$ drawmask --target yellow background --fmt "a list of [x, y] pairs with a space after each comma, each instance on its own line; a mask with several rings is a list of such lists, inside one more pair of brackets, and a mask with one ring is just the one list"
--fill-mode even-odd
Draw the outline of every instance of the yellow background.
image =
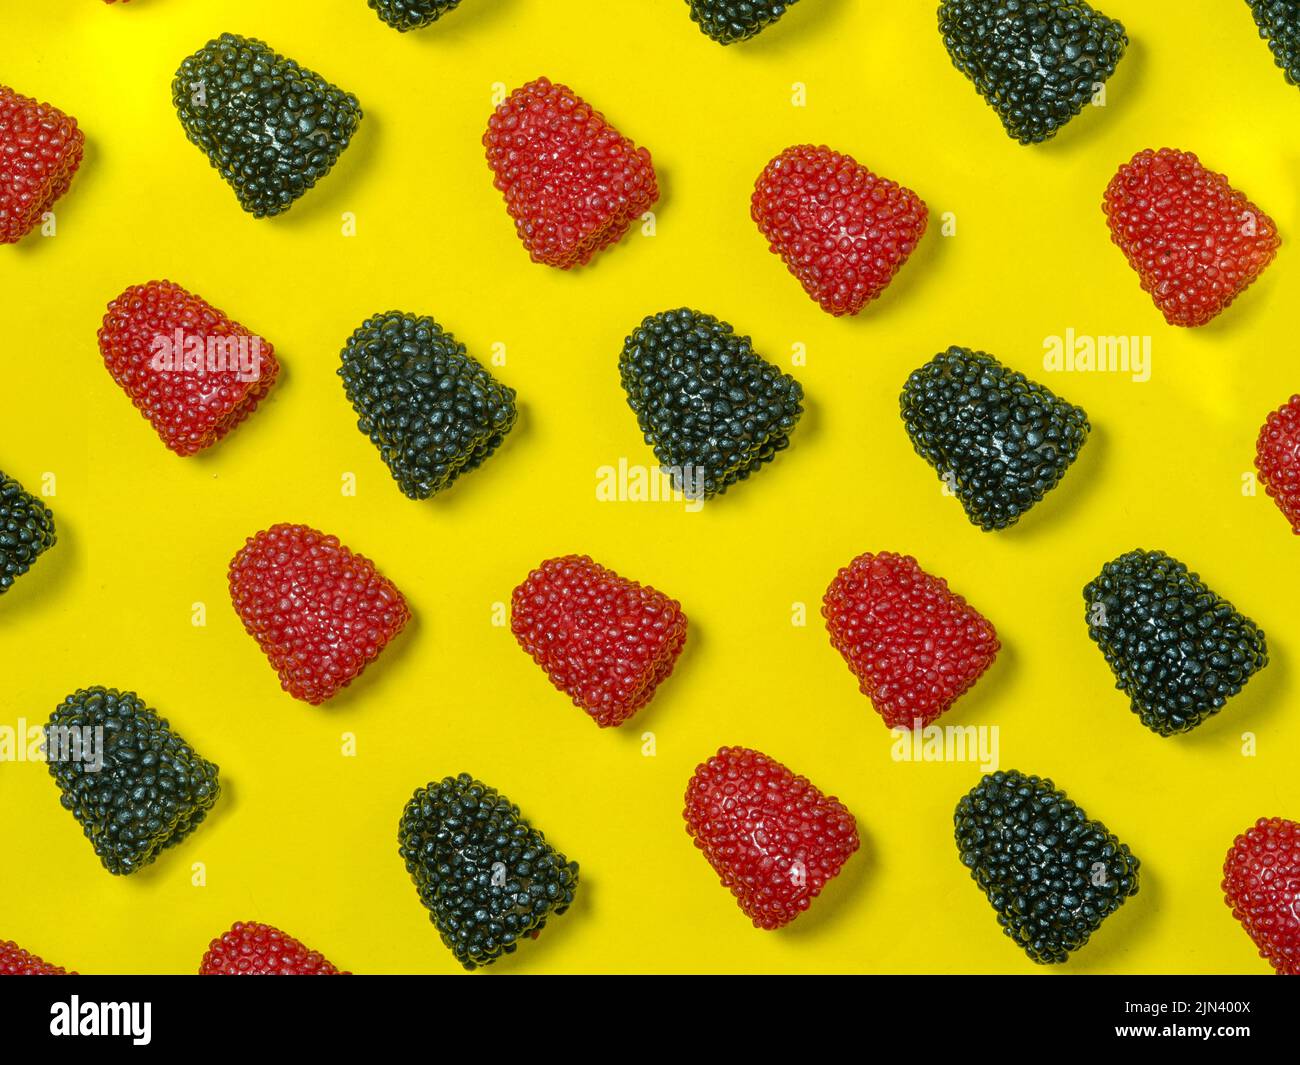
[[[148, 0], [111, 7], [89, 0], [7, 5], [0, 66], [11, 85], [76, 115], [88, 135], [87, 159], [57, 211], [58, 235], [0, 249], [4, 377], [0, 467], [34, 490], [54, 472], [59, 544], [0, 601], [1, 724], [40, 723], [69, 691], [96, 683], [136, 690], [222, 771], [223, 799], [201, 830], [140, 874], [120, 880], [102, 870], [41, 764], [0, 764], [0, 934], [81, 972], [194, 972], [210, 938], [239, 918], [276, 924], [355, 972], [456, 972], [396, 854], [397, 817], [415, 787], [465, 769], [499, 788], [583, 870], [576, 905], [494, 972], [1032, 972], [957, 859], [950, 820], [978, 765], [894, 763], [888, 733], [827, 640], [817, 607], [835, 570], [866, 549], [911, 552], [994, 621], [1005, 646], [995, 666], [942, 722], [999, 726], [1002, 766], [1051, 776], [1142, 858], [1141, 889], [1061, 972], [1268, 972], [1221, 899], [1221, 862], [1234, 836], [1260, 816], [1300, 816], [1295, 709], [1300, 547], [1271, 500], [1242, 494], [1262, 419], [1300, 386], [1295, 347], [1300, 91], [1284, 83], [1243, 2], [1108, 0], [1132, 40], [1100, 110], [1090, 109], [1051, 144], [1020, 148], [949, 61], [935, 27], [935, 1], [804, 0], [758, 40], [724, 49], [697, 32], [682, 0], [472, 0], [426, 31], [398, 35], [358, 1]], [[688, 304], [725, 318], [788, 369], [795, 344], [806, 345], [806, 413], [787, 454], [698, 514], [672, 504], [596, 502], [597, 467], [651, 461], [618, 383], [620, 342], [645, 314]], [[664, 189], [654, 238], [635, 232], [587, 269], [568, 274], [531, 264], [513, 232], [479, 146], [495, 91], [543, 74], [570, 85], [653, 155]], [[1163, 741], [1140, 726], [1086, 634], [1081, 588], [1108, 558], [1139, 545], [1177, 554], [1266, 629], [1273, 661], [1221, 715], [1192, 734]], [[981, 534], [910, 447], [896, 409], [906, 374], [951, 343], [985, 349], [1087, 408], [1095, 431], [1064, 483], [1010, 532]], [[495, 457], [441, 498], [407, 501], [355, 424], [335, 371], [343, 340], [368, 314], [392, 308], [433, 315], [483, 360], [501, 342], [508, 360], [493, 372], [519, 392], [521, 423]], [[335, 171], [284, 216], [255, 221], [182, 133], [168, 91], [178, 61], [224, 30], [258, 37], [360, 97], [366, 119]], [[321, 710], [290, 699], [228, 605], [225, 566], [246, 536], [277, 521], [309, 522], [370, 557], [408, 596], [417, 619], [357, 684]], [[844, 800], [858, 818], [865, 846], [804, 918], [776, 934], [752, 929], [682, 829], [682, 793], [694, 766], [724, 743], [757, 746]], [[1196, 151], [1271, 214], [1285, 239], [1277, 261], [1227, 315], [1196, 332], [1168, 328], [1109, 239], [1099, 204], [1108, 178], [1136, 150], [1167, 145]], [[190, 288], [273, 342], [285, 368], [270, 401], [223, 443], [196, 459], [171, 456], [102, 369], [94, 337], [105, 303], [127, 285], [165, 276]], [[620, 731], [599, 730], [549, 684], [492, 613], [535, 563], [579, 551], [681, 599], [692, 623], [686, 654], [651, 706]], [[917, 191], [931, 207], [931, 231], [885, 296], [855, 320], [824, 315], [769, 252], [747, 215], [751, 184], [771, 155], [801, 142], [827, 143]], [[1153, 337], [1152, 378], [1041, 371], [1045, 336], [1079, 333]], [[342, 212], [356, 213], [357, 236], [341, 236]], [[1242, 732], [1256, 733], [1258, 754], [1242, 756]], [[357, 757], [341, 755], [342, 733], [356, 734]], [[793, 603], [807, 603], [807, 626], [791, 624]]]

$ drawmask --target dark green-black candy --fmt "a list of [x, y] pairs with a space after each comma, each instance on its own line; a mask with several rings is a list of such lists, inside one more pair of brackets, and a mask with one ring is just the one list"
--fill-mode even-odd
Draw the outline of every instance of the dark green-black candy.
[[356, 98], [258, 40], [225, 33], [182, 61], [172, 84], [173, 103], [189, 140], [202, 149], [215, 169], [233, 187], [243, 209], [259, 218], [282, 213], [329, 172], [353, 138], [363, 113]]
[[39, 557], [56, 544], [56, 530], [52, 513], [40, 499], [25, 491], [19, 482], [0, 471], [0, 596], [8, 591], [16, 579], [26, 573]]
[[979, 93], [999, 115], [1008, 135], [1025, 145], [1045, 141], [1084, 109], [1113, 73], [1129, 42], [1123, 25], [1080, 0], [943, 0], [938, 10], [939, 28], [953, 64], [970, 79]]
[[1086, 441], [1090, 429], [1087, 413], [985, 353], [952, 346], [909, 375], [900, 398], [900, 412], [915, 451], [935, 468], [940, 478], [962, 504], [970, 521], [987, 531], [1009, 527], [1058, 484]]
[[203, 820], [220, 795], [218, 767], [199, 756], [192, 747], [134, 693], [98, 686], [73, 692], [54, 712], [43, 729], [48, 770], [60, 789], [62, 805], [73, 814], [106, 870], [116, 875], [130, 874], [153, 862], [162, 850], [182, 842]]
[[399, 853], [443, 942], [468, 970], [487, 965], [515, 951], [521, 938], [535, 938], [551, 916], [564, 914], [573, 901], [578, 884], [578, 865], [556, 851], [503, 794], [464, 773], [418, 789], [406, 806], [399, 827]]
[[724, 45], [750, 39], [782, 17], [797, 0], [687, 0], [690, 8], [690, 16], [702, 32], [715, 41]]
[[368, 0], [369, 7], [377, 13], [381, 20], [391, 27], [403, 32], [428, 26], [435, 22], [443, 15], [457, 7], [462, 0]]
[[1130, 697], [1132, 710], [1145, 726], [1163, 737], [1191, 731], [1220, 710], [1269, 661], [1265, 632], [1207, 586], [1188, 566], [1163, 552], [1138, 549], [1109, 561], [1083, 591], [1089, 635], [1102, 651], [1116, 679], [1116, 686]]
[[1047, 964], [1066, 962], [1072, 952], [1084, 946], [1106, 918], [1139, 890], [1139, 861], [1103, 823], [1093, 820], [1048, 779], [1009, 770], [988, 774], [958, 803], [954, 817], [956, 843], [963, 863], [994, 908], [1001, 929], [1035, 962]]
[[339, 371], [348, 398], [358, 416], [358, 428], [375, 444], [402, 492], [411, 499], [425, 499], [449, 487], [459, 476], [478, 467], [496, 450], [518, 419], [514, 390], [496, 381], [490, 372], [432, 318], [391, 311], [368, 318], [347, 340]]
[[1293, 85], [1300, 85], [1300, 3], [1295, 0], [1247, 0], [1261, 38], [1267, 41], [1277, 66], [1284, 71], [1287, 82]]
[[622, 384], [643, 435], [663, 467], [679, 487], [706, 500], [745, 479], [787, 447], [790, 435], [802, 413], [803, 390], [796, 380], [754, 352], [750, 337], [737, 335], [732, 326], [708, 314], [684, 308], [649, 316], [625, 341], [619, 365]]

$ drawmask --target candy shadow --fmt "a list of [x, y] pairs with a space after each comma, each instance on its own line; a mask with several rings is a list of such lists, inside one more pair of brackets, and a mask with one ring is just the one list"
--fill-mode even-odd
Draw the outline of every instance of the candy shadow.
[[878, 298], [865, 306], [858, 314], [844, 317], [851, 323], [869, 325], [879, 322], [894, 312], [897, 304], [906, 302], [911, 298], [912, 290], [927, 281], [932, 273], [936, 275], [939, 269], [937, 261], [943, 253], [939, 245], [947, 243], [951, 238], [943, 237], [939, 231], [940, 225], [931, 215], [927, 223], [927, 230], [918, 243], [916, 247]]
[[[594, 888], [585, 870], [579, 862], [579, 881], [573, 901], [563, 915], [553, 914], [546, 919], [546, 924], [535, 940], [526, 938], [513, 953], [505, 955], [490, 965], [479, 969], [475, 973], [508, 975], [520, 971], [525, 971], [531, 967], [531, 959], [538, 950], [545, 950], [548, 940], [559, 934], [561, 929], [571, 920], [587, 920], [592, 906], [590, 897]], [[548, 837], [548, 843], [555, 844]]]
[[318, 225], [327, 215], [334, 213], [341, 227], [343, 212], [360, 201], [352, 185], [357, 177], [372, 168], [377, 152], [377, 144], [382, 142], [383, 126], [361, 100], [363, 116], [348, 146], [339, 157], [330, 171], [318, 180], [317, 184], [292, 203], [284, 212], [266, 219], [250, 219], [256, 223], [289, 230]]
[[[413, 612], [405, 626], [352, 683], [314, 709], [334, 712], [355, 709], [358, 702], [371, 697], [378, 701], [383, 697], [381, 693], [371, 694], [376, 690], [399, 683], [400, 664], [409, 657], [417, 643], [422, 624], [419, 616]], [[305, 706], [301, 700], [293, 699], [294, 704]]]
[[394, 29], [378, 18], [373, 11], [369, 13], [377, 25], [386, 32], [411, 40], [423, 47], [437, 47], [443, 45], [458, 47], [464, 43], [464, 38], [484, 32], [507, 16], [513, 15], [518, 8], [519, 0], [465, 0], [460, 6], [447, 12], [436, 21], [428, 26], [403, 32]]
[[[1092, 935], [1086, 945], [1072, 955], [1065, 964], [1044, 966], [1028, 962], [1036, 970], [1063, 976], [1076, 975], [1113, 975], [1122, 959], [1137, 954], [1135, 944], [1145, 935], [1149, 935], [1153, 924], [1152, 915], [1160, 913], [1162, 892], [1158, 879], [1153, 878], [1149, 864], [1141, 863], [1138, 873], [1139, 893], [1124, 900], [1119, 909], [1107, 917]], [[1135, 854], [1140, 863], [1143, 855]]]
[[[33, 258], [43, 253], [45, 245], [57, 244], [70, 218], [74, 225], [82, 210], [81, 201], [90, 199], [100, 180], [100, 170], [96, 164], [98, 157], [95, 140], [86, 135], [83, 151], [83, 157], [67, 191], [50, 208], [56, 218], [56, 235], [52, 237], [43, 237], [40, 232], [42, 224], [39, 219], [34, 227], [16, 243], [7, 247], [20, 256], [26, 258]], [[94, 217], [93, 208], [88, 208], [87, 217]]]
[[56, 507], [49, 507], [54, 513], [56, 543], [33, 562], [27, 572], [16, 578], [8, 590], [0, 595], [0, 626], [12, 618], [19, 618], [25, 611], [34, 613], [55, 602], [71, 580], [78, 555], [75, 537], [61, 520]]
[[[503, 439], [497, 449], [476, 468], [460, 475], [448, 488], [426, 500], [410, 502], [430, 505], [441, 513], [454, 512], [474, 503], [470, 502], [478, 491], [509, 491], [498, 484], [490, 487], [489, 483], [501, 477], [520, 476], [520, 470], [511, 475], [506, 468], [520, 457], [532, 453], [526, 444], [534, 432], [527, 404], [517, 403], [517, 421]], [[499, 470], [504, 472], [493, 475]]]
[[687, 25], [713, 47], [764, 55], [801, 47], [813, 47], [817, 41], [840, 28], [836, 22], [848, 8], [851, 0], [805, 0], [805, 3], [794, 3], [777, 22], [768, 26], [753, 39], [722, 46], [703, 35], [684, 9], [683, 17]]
[[1227, 742], [1239, 748], [1242, 732], [1255, 731], [1278, 714], [1283, 705], [1288, 686], [1290, 669], [1288, 660], [1275, 641], [1269, 641], [1269, 663], [1250, 678], [1240, 692], [1228, 700], [1219, 712], [1189, 733], [1158, 739], [1191, 747], [1221, 750]]
[[1022, 514], [1019, 522], [1007, 529], [991, 531], [982, 535], [1000, 536], [1010, 541], [1026, 541], [1069, 523], [1073, 514], [1098, 492], [1104, 479], [1097, 468], [1103, 464], [1107, 447], [1106, 433], [1094, 424], [1083, 447], [1058, 484], [1046, 494], [1041, 501]]
[[699, 623], [684, 606], [688, 621], [687, 636], [671, 675], [660, 684], [651, 700], [632, 717], [613, 730], [626, 745], [641, 747], [644, 731], [653, 731], [653, 724], [663, 714], [674, 713], [674, 705], [689, 697], [690, 680], [679, 680], [682, 673], [689, 673], [696, 668], [694, 664], [701, 653], [700, 643], [704, 640]]
[[[266, 396], [258, 402], [257, 408], [244, 420], [213, 445], [191, 456], [186, 457], [185, 461], [204, 468], [211, 467], [224, 462], [227, 456], [234, 455], [251, 448], [250, 460], [256, 455], [265, 455], [267, 448], [263, 436], [268, 430], [262, 426], [273, 419], [272, 408], [281, 405], [280, 392], [289, 386], [291, 373], [283, 359], [281, 350], [277, 349], [275, 355], [279, 368], [276, 380]], [[218, 471], [213, 469], [211, 474], [217, 477]]]
[[[1145, 76], [1146, 54], [1141, 42], [1131, 39], [1113, 74], [1106, 82], [1106, 107], [1095, 107], [1088, 103], [1079, 115], [1075, 116], [1048, 141], [1035, 145], [1015, 145], [1026, 150], [1055, 151], [1062, 156], [1092, 150], [1093, 142], [1102, 136], [1106, 125], [1118, 120], [1111, 118], [1111, 114], [1133, 106], [1132, 101], [1141, 97], [1140, 86]], [[1127, 159], [1116, 159], [1114, 163], [1115, 169]], [[1098, 188], [1097, 203], [1101, 202], [1102, 190]], [[1118, 99], [1118, 107], [1112, 104], [1113, 99]], [[1095, 116], [1090, 112], [1102, 112]]]
[[848, 919], [854, 909], [865, 904], [865, 893], [861, 890], [870, 873], [877, 865], [875, 846], [859, 822], [858, 831], [861, 844], [859, 850], [849, 858], [837, 876], [827, 883], [818, 897], [812, 900], [808, 910], [774, 933], [790, 940], [815, 938], [824, 935], [838, 934], [836, 926]]

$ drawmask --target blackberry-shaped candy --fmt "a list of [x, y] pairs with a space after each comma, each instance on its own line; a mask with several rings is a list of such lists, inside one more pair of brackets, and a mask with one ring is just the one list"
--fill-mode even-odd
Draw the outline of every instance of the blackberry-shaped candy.
[[107, 871], [116, 875], [128, 875], [152, 863], [162, 850], [182, 842], [203, 820], [220, 795], [217, 766], [205, 760], [136, 694], [98, 686], [73, 692], [54, 712], [44, 729], [48, 771], [60, 788], [62, 805], [74, 815]]
[[464, 773], [418, 789], [406, 806], [399, 827], [399, 853], [442, 940], [467, 970], [487, 965], [516, 950], [521, 938], [537, 938], [551, 916], [564, 914], [573, 901], [578, 884], [578, 866], [554, 849], [503, 794]]
[[199, 975], [233, 976], [258, 975], [310, 976], [315, 975], [350, 975], [339, 970], [324, 956], [274, 927], [255, 922], [236, 922], [229, 930], [212, 940], [201, 962]]
[[940, 477], [965, 508], [969, 521], [987, 531], [1011, 526], [1060, 481], [1086, 441], [1090, 426], [1085, 412], [983, 352], [953, 346], [910, 375], [900, 397], [901, 415], [915, 451], [936, 469]]
[[440, 17], [456, 8], [462, 0], [368, 0], [368, 6], [377, 13], [379, 18], [388, 25], [402, 32], [425, 27], [437, 21]]
[[1129, 44], [1124, 27], [1080, 0], [943, 0], [939, 8], [939, 28], [953, 64], [972, 81], [977, 91], [998, 114], [1008, 135], [1024, 145], [1048, 140], [1089, 104], [1101, 85], [1111, 76]]
[[11, 941], [0, 941], [0, 976], [16, 976], [79, 975], [74, 972], [70, 973], [62, 967], [46, 962], [40, 957], [30, 953]]
[[1227, 904], [1259, 950], [1259, 954], [1271, 964], [1278, 974], [1300, 976], [1300, 823], [1280, 818], [1261, 818], [1249, 829], [1237, 837], [1225, 859], [1222, 886]]
[[279, 676], [282, 689], [294, 697], [317, 706], [335, 695], [364, 671], [404, 627], [411, 615], [403, 594], [364, 556], [353, 553], [336, 538], [303, 525], [278, 524], [249, 538], [229, 564], [228, 583], [233, 606], [248, 634], [252, 636]]
[[1255, 463], [1260, 482], [1286, 518], [1295, 534], [1300, 535], [1300, 395], [1293, 395], [1288, 402], [1268, 416], [1258, 435]]
[[856, 315], [883, 292], [915, 249], [927, 227], [928, 211], [925, 203], [909, 189], [877, 175], [851, 157], [824, 146], [802, 145], [788, 148], [770, 162], [758, 178], [751, 199], [751, 214], [774, 254], [778, 254], [812, 299], [831, 315]]
[[708, 761], [697, 766], [686, 790], [684, 816], [688, 833], [755, 927], [768, 930], [779, 928], [800, 916], [860, 846], [855, 817], [838, 798], [825, 796], [813, 783], [761, 752], [741, 747], [723, 747]]
[[822, 610], [832, 642], [859, 681], [860, 687], [889, 728], [925, 727], [943, 714], [992, 665], [1000, 646], [994, 626], [960, 596], [951, 591], [944, 579], [924, 572], [914, 558], [889, 552], [862, 554], [838, 572], [824, 596]]
[[17, 481], [0, 471], [0, 596], [8, 591], [16, 579], [26, 573], [39, 557], [56, 544], [56, 531], [52, 513], [41, 500], [25, 491]]
[[1186, 565], [1163, 552], [1138, 549], [1109, 561], [1083, 591], [1089, 635], [1102, 651], [1116, 679], [1116, 687], [1130, 696], [1131, 708], [1145, 726], [1163, 737], [1191, 731], [1221, 709], [1269, 661], [1265, 635], [1253, 622], [1203, 583]]
[[272, 49], [262, 41], [225, 33], [182, 61], [172, 84], [173, 102], [188, 139], [206, 153], [211, 164], [233, 188], [243, 209], [259, 218], [282, 213], [329, 172], [349, 144], [363, 115], [356, 98]]
[[752, 38], [782, 17], [797, 0], [687, 0], [690, 8], [690, 16], [702, 32], [716, 42], [726, 45]]
[[1275, 223], [1222, 175], [1204, 167], [1195, 154], [1166, 148], [1140, 151], [1114, 175], [1105, 192], [1103, 206], [1114, 245], [1119, 247], [1169, 324], [1187, 327], [1202, 326], [1219, 315], [1258, 278], [1273, 260], [1281, 243]]
[[658, 202], [659, 191], [650, 153], [619, 133], [603, 116], [569, 88], [542, 77], [517, 89], [494, 110], [483, 138], [487, 160], [520, 239], [534, 262], [566, 270], [587, 264], [598, 252], [622, 239], [633, 223]]
[[1101, 822], [1093, 820], [1049, 780], [1012, 770], [986, 775], [958, 804], [954, 816], [956, 844], [962, 861], [993, 907], [1004, 932], [1036, 963], [1065, 963], [1071, 953], [1085, 945], [1107, 917], [1138, 891], [1139, 860]]
[[732, 326], [700, 311], [682, 308], [647, 317], [625, 341], [619, 365], [622, 384], [645, 440], [679, 488], [693, 485], [703, 499], [710, 498], [751, 475], [788, 446], [789, 436], [802, 414], [803, 390], [796, 380], [754, 352], [750, 338], [736, 334]]
[[392, 311], [368, 318], [346, 342], [339, 371], [348, 398], [358, 416], [358, 428], [375, 444], [403, 494], [421, 501], [449, 487], [461, 475], [475, 469], [494, 453], [517, 420], [514, 390], [497, 382], [486, 368], [468, 354], [466, 348], [431, 318]]
[[42, 218], [67, 191], [83, 157], [84, 136], [75, 119], [50, 105], [39, 102], [0, 85], [0, 244], [15, 243], [42, 222]]
[[1283, 70], [1287, 82], [1293, 85], [1300, 85], [1300, 4], [1295, 0], [1247, 0], [1261, 38], [1267, 41], [1277, 66]]
[[650, 701], [658, 687], [671, 674], [687, 637], [687, 619], [679, 603], [653, 588], [622, 577], [585, 556], [572, 555], [543, 562], [512, 593], [511, 630], [519, 644], [547, 674], [551, 682], [603, 728], [620, 725]]
[[279, 370], [273, 346], [197, 296], [170, 281], [154, 281], [130, 287], [110, 303], [98, 334], [99, 351], [111, 376], [153, 428], [168, 449], [181, 456], [190, 456], [215, 444], [254, 412], [276, 381]]

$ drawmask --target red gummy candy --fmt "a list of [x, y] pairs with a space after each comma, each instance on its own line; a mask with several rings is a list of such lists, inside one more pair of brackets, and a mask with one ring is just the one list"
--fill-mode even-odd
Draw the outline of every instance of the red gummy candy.
[[233, 976], [258, 975], [307, 976], [314, 975], [351, 975], [340, 971], [320, 953], [311, 950], [294, 938], [270, 926], [253, 922], [236, 922], [231, 929], [212, 941], [202, 960], [199, 975]]
[[1271, 263], [1281, 242], [1274, 222], [1221, 175], [1203, 167], [1195, 154], [1166, 149], [1141, 151], [1117, 171], [1106, 191], [1103, 206], [1113, 239], [1139, 276], [1143, 290], [1149, 293], [1170, 324], [1191, 327], [1204, 325], [1225, 310]]
[[1222, 886], [1227, 904], [1259, 950], [1260, 955], [1281, 975], [1300, 975], [1300, 824], [1280, 818], [1261, 819], [1248, 830], [1237, 837], [1225, 860]]
[[302, 525], [279, 524], [250, 538], [229, 565], [229, 584], [232, 602], [247, 632], [253, 636], [280, 676], [282, 688], [294, 697], [317, 706], [351, 683], [400, 631], [411, 616], [402, 593], [364, 557], [341, 545], [338, 539]]
[[890, 728], [925, 727], [941, 715], [992, 665], [1000, 646], [994, 626], [960, 596], [950, 591], [945, 580], [924, 572], [913, 557], [888, 552], [862, 554], [838, 572], [825, 594], [822, 611], [832, 642], [860, 681], [860, 688]]
[[1255, 462], [1260, 481], [1289, 522], [1294, 533], [1300, 534], [1300, 395], [1296, 395], [1280, 408], [1269, 415], [1258, 436]]
[[70, 973], [62, 967], [51, 964], [21, 948], [13, 941], [0, 941], [0, 975], [26, 976], [61, 975], [79, 975], [74, 972]]
[[621, 240], [633, 222], [656, 203], [659, 193], [650, 153], [618, 133], [604, 118], [567, 87], [540, 78], [514, 91], [492, 114], [484, 139], [488, 162], [495, 175], [495, 187], [502, 192], [520, 238], [534, 261], [566, 269], [587, 264], [596, 252]]
[[555, 687], [566, 694], [602, 727], [619, 726], [650, 700], [660, 683], [670, 675], [686, 640], [687, 620], [679, 603], [652, 588], [624, 578], [584, 556], [572, 555], [545, 561], [513, 591], [511, 629], [521, 647], [542, 667]]
[[715, 756], [697, 767], [686, 791], [684, 816], [688, 832], [755, 927], [771, 930], [783, 926], [804, 912], [861, 844], [853, 815], [837, 798], [826, 796], [809, 781], [766, 755], [750, 749], [722, 747]]
[[774, 254], [779, 254], [791, 273], [798, 279], [808, 294], [833, 316], [855, 315], [881, 294], [917, 246], [927, 227], [928, 207], [915, 193], [892, 181], [879, 177], [851, 157], [822, 146], [803, 145], [789, 148], [772, 160], [757, 180], [751, 202], [751, 214]]
[[66, 193], [83, 157], [84, 136], [75, 119], [52, 107], [0, 85], [0, 244], [14, 243], [31, 231], [58, 199]]
[[215, 444], [253, 412], [272, 387], [280, 370], [272, 346], [197, 296], [168, 281], [153, 281], [129, 288], [109, 304], [98, 334], [99, 348], [108, 371], [172, 452], [187, 457]]

